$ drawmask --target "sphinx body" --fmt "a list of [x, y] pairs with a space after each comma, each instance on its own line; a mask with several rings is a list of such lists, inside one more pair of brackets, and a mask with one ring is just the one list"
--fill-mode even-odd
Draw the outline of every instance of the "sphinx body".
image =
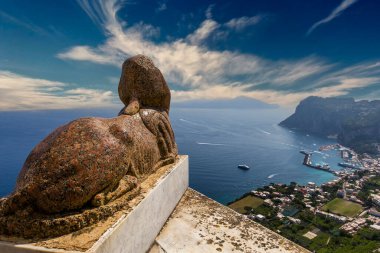
[[[119, 204], [111, 205], [113, 201], [131, 192], [137, 194], [139, 181], [148, 175], [153, 173], [160, 167], [174, 162], [177, 156], [177, 149], [168, 114], [170, 102], [170, 91], [161, 73], [149, 59], [141, 55], [128, 60], [122, 65], [131, 67], [124, 68], [119, 86], [130, 95], [122, 101], [127, 105], [117, 117], [109, 119], [99, 118], [80, 118], [56, 129], [35, 147], [28, 156], [18, 177], [14, 192], [6, 198], [0, 200], [0, 234], [7, 234], [26, 237], [43, 237], [54, 236], [74, 231], [111, 215], [124, 206]], [[140, 81], [131, 85], [129, 79], [125, 80], [125, 71]], [[146, 69], [143, 77], [135, 73], [136, 69]], [[158, 86], [154, 84], [157, 73], [162, 77]], [[85, 211], [92, 208], [98, 212]], [[149, 81], [141, 82], [145, 77]], [[59, 218], [52, 221], [52, 217]]]
[[142, 117], [148, 122], [147, 115], [153, 115], [161, 119], [151, 123], [163, 126], [168, 136], [172, 136], [170, 127], [165, 119], [165, 114], [152, 110], [142, 110], [146, 112], [132, 116], [124, 115], [112, 119], [90, 118], [81, 118], [57, 129], [36, 146], [29, 155], [19, 175], [14, 193], [3, 204], [3, 213], [11, 213], [24, 208], [31, 207], [37, 211], [48, 213], [54, 213], [79, 209], [88, 203], [92, 205], [99, 205], [112, 199], [101, 199], [101, 196], [118, 189], [121, 180], [127, 180], [131, 187], [136, 186], [136, 181], [130, 177], [124, 178], [128, 175], [138, 178], [152, 172], [158, 167], [165, 163], [173, 162], [176, 154], [175, 147], [171, 149], [171, 153], [159, 152], [166, 147], [160, 147], [156, 137], [150, 130], [146, 128]]

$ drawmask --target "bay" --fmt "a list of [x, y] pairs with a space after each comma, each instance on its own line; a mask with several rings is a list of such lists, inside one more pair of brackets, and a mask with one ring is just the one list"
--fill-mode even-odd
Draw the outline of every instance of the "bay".
[[[294, 181], [301, 184], [305, 184], [310, 181], [321, 184], [335, 178], [332, 174], [322, 171], [309, 168], [302, 165], [303, 155], [298, 152], [301, 150], [317, 151], [313, 154], [313, 162], [329, 163], [332, 169], [339, 170], [337, 163], [342, 161], [337, 150], [319, 152], [318, 148], [323, 145], [334, 144], [334, 140], [297, 132], [278, 126], [278, 123], [293, 112], [287, 109], [233, 109], [229, 110], [207, 109], [195, 109], [173, 108], [170, 113], [172, 123], [180, 153], [190, 155], [190, 186], [204, 194], [224, 204], [235, 199], [246, 192], [269, 183], [288, 183]], [[0, 112], [0, 196], [5, 196], [12, 191], [18, 174], [28, 154], [36, 144], [57, 127], [79, 117], [95, 116], [102, 117], [113, 117], [119, 111], [115, 108], [105, 109], [58, 110], [11, 112]], [[236, 167], [240, 164], [247, 164], [251, 170], [241, 170]]]

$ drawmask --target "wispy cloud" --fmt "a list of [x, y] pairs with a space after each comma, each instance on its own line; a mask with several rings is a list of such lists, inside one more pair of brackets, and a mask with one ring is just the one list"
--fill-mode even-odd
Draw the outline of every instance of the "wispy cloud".
[[107, 91], [81, 88], [71, 89], [67, 89], [70, 85], [60, 82], [43, 79], [34, 78], [17, 74], [12, 72], [0, 70], [0, 111], [11, 110], [18, 110], [51, 109], [60, 109], [86, 107], [99, 107], [112, 105], [113, 95], [111, 91]]
[[195, 30], [195, 32], [191, 34], [188, 35], [186, 39], [188, 40], [190, 44], [194, 44], [197, 45], [201, 44], [204, 40], [208, 38], [212, 32], [213, 32], [220, 26], [218, 23], [211, 19], [206, 19], [208, 20], [203, 21], [199, 28]]
[[359, 0], [343, 0], [341, 4], [336, 8], [325, 18], [313, 24], [309, 29], [306, 34], [308, 35], [312, 33], [317, 27], [323, 24], [327, 23], [331, 21], [337, 17], [342, 14], [343, 11], [358, 1]]
[[114, 56], [108, 56], [101, 54], [102, 49], [95, 49], [88, 46], [77, 46], [64, 53], [60, 53], [59, 52], [58, 57], [62, 59], [80, 60], [84, 60], [96, 63], [107, 64], [113, 64], [115, 59], [114, 60]]
[[231, 29], [238, 31], [240, 31], [246, 28], [246, 27], [254, 25], [258, 23], [262, 20], [262, 16], [260, 15], [258, 15], [250, 17], [245, 16], [238, 18], [233, 18], [224, 25]]
[[155, 11], [157, 12], [161, 12], [167, 9], [167, 3], [164, 1], [160, 1], [159, 3], [158, 1], [158, 6]]
[[36, 33], [43, 35], [47, 35], [48, 33], [46, 30], [30, 22], [25, 22], [11, 15], [0, 10], [0, 18], [6, 21], [15, 25], [19, 26]]
[[[308, 89], [303, 91], [295, 92], [283, 91], [274, 89], [258, 90], [251, 90], [247, 89], [247, 86], [236, 83], [234, 85], [226, 86], [220, 85], [216, 86], [184, 91], [178, 91], [172, 90], [172, 93], [175, 100], [180, 101], [184, 101], [196, 99], [226, 99], [244, 96], [253, 98], [270, 103], [282, 105], [284, 106], [295, 105], [301, 100], [309, 96], [313, 96], [330, 97], [347, 95], [351, 90], [380, 84], [380, 78], [349, 78], [345, 79], [342, 79], [336, 82], [335, 85], [322, 87], [316, 87], [313, 89]], [[373, 96], [369, 98], [374, 99], [379, 97]]]
[[212, 11], [215, 6], [216, 5], [212, 4], [211, 5], [210, 4], [206, 10], [205, 15], [207, 19], [212, 19]]
[[92, 9], [85, 12], [94, 13], [98, 15], [94, 20], [98, 20], [107, 37], [106, 42], [95, 47], [85, 46], [76, 46], [58, 54], [59, 59], [88, 61], [100, 64], [108, 64], [120, 67], [125, 58], [138, 54], [145, 54], [152, 58], [162, 71], [169, 84], [177, 88], [173, 92], [173, 100], [179, 100], [199, 98], [233, 98], [237, 96], [249, 96], [273, 103], [285, 105], [292, 105], [308, 95], [319, 95], [324, 96], [345, 95], [356, 89], [372, 85], [378, 81], [380, 66], [375, 63], [365, 63], [343, 69], [334, 64], [315, 56], [310, 56], [294, 60], [269, 60], [256, 55], [224, 50], [220, 51], [209, 49], [205, 40], [214, 33], [223, 25], [212, 19], [211, 10], [206, 11], [206, 18], [194, 32], [184, 37], [168, 42], [157, 43], [147, 37], [147, 33], [154, 33], [155, 27], [142, 23], [127, 26], [117, 18], [117, 13], [121, 5], [119, 1], [114, 0], [102, 1], [100, 5], [93, 6], [84, 4], [88, 1], [83, 0], [82, 6]]
[[[101, 6], [96, 5], [94, 10], [87, 10], [88, 13], [99, 13], [99, 16], [93, 19], [98, 20], [104, 29], [107, 39], [105, 43], [96, 47], [82, 46], [76, 46], [64, 52], [58, 54], [58, 58], [87, 61], [105, 64], [111, 64], [119, 67], [125, 58], [140, 53], [145, 54], [153, 58], [170, 82], [177, 85], [189, 87], [210, 86], [220, 84], [227, 85], [239, 77], [256, 84], [275, 81], [281, 82], [280, 76], [286, 82], [286, 75], [290, 73], [290, 79], [295, 81], [317, 73], [328, 67], [323, 61], [315, 57], [309, 57], [295, 61], [270, 61], [251, 54], [243, 54], [238, 52], [209, 50], [206, 45], [200, 43], [221, 24], [209, 18], [202, 22], [200, 26], [195, 31], [184, 38], [164, 43], [156, 43], [143, 37], [147, 30], [155, 29], [150, 25], [145, 25], [145, 31], [140, 23], [138, 30], [134, 26], [124, 27], [122, 23], [118, 21], [116, 13], [121, 6], [115, 1], [104, 1]], [[303, 71], [302, 66], [306, 66], [309, 71]], [[91, 7], [83, 3], [82, 6]]]
[[18, 26], [35, 33], [44, 36], [48, 37], [52, 37], [56, 36], [59, 37], [63, 37], [63, 34], [57, 30], [54, 26], [49, 26], [49, 28], [45, 29], [37, 25], [30, 21], [24, 21], [9, 14], [5, 12], [0, 10], [0, 20], [3, 20], [8, 23]]

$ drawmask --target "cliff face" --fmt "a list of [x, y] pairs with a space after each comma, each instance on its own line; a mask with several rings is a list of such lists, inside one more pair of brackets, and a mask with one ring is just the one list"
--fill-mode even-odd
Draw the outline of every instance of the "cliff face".
[[352, 148], [360, 153], [364, 152], [374, 154], [380, 154], [380, 100], [370, 101], [361, 101], [355, 102], [354, 98], [331, 98], [309, 97], [300, 102], [296, 109], [295, 113], [280, 123], [280, 125], [314, 134], [323, 136], [336, 135], [339, 143]]

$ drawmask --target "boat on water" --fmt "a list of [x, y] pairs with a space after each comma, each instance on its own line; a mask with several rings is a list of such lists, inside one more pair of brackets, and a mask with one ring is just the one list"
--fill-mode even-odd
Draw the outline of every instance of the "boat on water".
[[245, 164], [242, 164], [237, 166], [239, 169], [245, 170], [249, 170], [251, 168], [249, 166]]
[[338, 163], [338, 165], [344, 168], [356, 169], [360, 169], [360, 167], [350, 163], [342, 162], [340, 163]]
[[329, 165], [325, 163], [326, 164], [319, 165], [321, 164], [317, 164], [316, 166], [317, 168], [322, 170], [329, 171], [331, 169]]

